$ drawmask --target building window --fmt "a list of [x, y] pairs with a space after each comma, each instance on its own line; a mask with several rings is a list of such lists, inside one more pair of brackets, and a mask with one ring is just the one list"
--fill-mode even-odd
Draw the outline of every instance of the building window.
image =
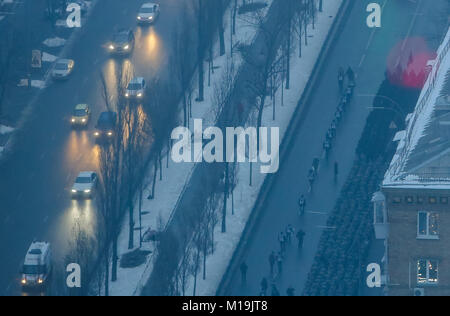
[[418, 197], [417, 198], [417, 203], [419, 204], [423, 204], [424, 202], [424, 198], [420, 196]]
[[427, 285], [437, 285], [438, 283], [438, 260], [421, 259], [417, 261], [417, 284], [422, 286]]
[[430, 197], [429, 199], [429, 203], [432, 204], [436, 204], [437, 202], [437, 198], [435, 197]]
[[427, 212], [422, 211], [418, 213], [418, 234], [417, 234], [419, 239], [439, 239], [439, 228], [438, 224], [439, 220], [439, 213]]
[[414, 198], [412, 196], [408, 196], [407, 198], [406, 196], [406, 203], [410, 204], [414, 203]]
[[441, 204], [448, 204], [448, 197], [441, 197], [440, 200]]
[[400, 197], [394, 197], [393, 199], [393, 203], [396, 204], [400, 204], [402, 202], [402, 198]]

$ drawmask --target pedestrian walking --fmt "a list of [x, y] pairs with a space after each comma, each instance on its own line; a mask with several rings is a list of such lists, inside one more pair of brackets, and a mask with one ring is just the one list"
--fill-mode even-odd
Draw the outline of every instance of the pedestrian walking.
[[247, 276], [248, 266], [245, 262], [245, 261], [241, 264], [240, 268], [241, 274], [241, 278], [242, 284], [246, 284], [247, 282]]
[[282, 252], [286, 251], [285, 250], [286, 237], [284, 232], [280, 232], [279, 236], [280, 250]]
[[281, 252], [280, 252], [277, 257], [278, 275], [279, 274], [283, 273], [282, 272], [283, 264], [283, 257]]
[[298, 199], [299, 213], [300, 216], [304, 215], [306, 204], [306, 200], [303, 194], [302, 194], [299, 200]]
[[275, 284], [272, 284], [272, 296], [280, 296], [280, 294]]
[[286, 294], [287, 292], [287, 296], [295, 296], [295, 289], [291, 286], [287, 289]]
[[296, 238], [297, 236], [298, 244], [298, 248], [301, 249], [303, 248], [303, 245], [305, 233], [303, 230], [299, 230], [297, 233]]
[[272, 252], [269, 256], [270, 272], [272, 276], [274, 273], [274, 269], [276, 261], [276, 256], [274, 252], [272, 250]]
[[352, 86], [355, 84], [355, 74], [352, 68], [349, 66], [346, 73], [347, 76], [349, 81], [349, 85]]
[[261, 295], [259, 296], [267, 296], [268, 284], [268, 282], [266, 278], [263, 278], [261, 282]]
[[289, 224], [286, 229], [287, 242], [290, 244], [292, 243], [292, 239], [294, 235], [295, 232], [294, 229], [291, 224]]

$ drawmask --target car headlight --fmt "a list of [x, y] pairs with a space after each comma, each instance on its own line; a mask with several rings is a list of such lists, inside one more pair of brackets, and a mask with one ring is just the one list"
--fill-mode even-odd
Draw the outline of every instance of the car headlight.
[[27, 281], [24, 277], [21, 281], [21, 284], [25, 285], [27, 282]]
[[112, 132], [107, 132], [109, 133], [106, 135], [111, 136], [114, 134]]
[[95, 136], [99, 136], [99, 132], [95, 132], [94, 134]]
[[138, 16], [137, 19], [140, 20], [142, 19], [141, 16]]
[[90, 193], [92, 191], [90, 190], [84, 190], [84, 193]]
[[86, 121], [86, 119], [83, 118], [82, 121], [84, 124]]
[[127, 93], [126, 92], [125, 97], [129, 97], [129, 93]]
[[123, 47], [125, 48], [123, 49], [128, 50], [130, 48], [129, 45], [127, 45]]
[[137, 96], [138, 97], [142, 97], [142, 93], [138, 93]]
[[71, 122], [73, 123], [77, 120], [74, 119], [72, 119]]
[[77, 191], [74, 189], [71, 190], [72, 193], [76, 193]]
[[110, 50], [114, 50], [116, 48], [112, 45], [110, 45], [109, 48]]
[[152, 20], [154, 18], [151, 16], [150, 15], [149, 20]]
[[40, 277], [38, 280], [38, 284], [42, 284], [43, 282], [43, 281]]

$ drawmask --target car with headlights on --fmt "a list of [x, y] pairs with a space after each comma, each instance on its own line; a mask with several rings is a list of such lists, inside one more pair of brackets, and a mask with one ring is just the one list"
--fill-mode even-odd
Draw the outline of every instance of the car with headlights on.
[[113, 35], [112, 39], [108, 45], [108, 50], [110, 54], [117, 55], [126, 55], [131, 53], [134, 48], [135, 38], [134, 34], [132, 30], [127, 30], [123, 29], [118, 31]]
[[144, 96], [146, 85], [145, 79], [141, 77], [136, 77], [138, 78], [133, 78], [129, 83], [126, 90], [125, 95], [126, 99], [142, 99]]
[[73, 60], [69, 59], [57, 59], [51, 71], [51, 74], [52, 78], [56, 80], [60, 80], [65, 79], [71, 75], [74, 69], [75, 63]]
[[137, 20], [138, 24], [150, 24], [154, 23], [159, 16], [160, 12], [160, 8], [159, 4], [151, 3], [144, 3], [141, 7], [138, 13]]
[[117, 121], [117, 112], [107, 111], [109, 112], [102, 112], [100, 115], [96, 125], [94, 134], [97, 143], [108, 141], [113, 139], [116, 127]]
[[73, 199], [91, 199], [93, 195], [97, 182], [98, 178], [96, 173], [91, 171], [85, 172], [80, 172], [78, 176], [75, 181], [74, 185], [72, 186], [71, 193]]
[[21, 270], [21, 281], [22, 288], [33, 288], [42, 287], [47, 284], [51, 274], [52, 268], [52, 259], [51, 248], [50, 243], [44, 242], [33, 242], [29, 248], [24, 260]]
[[72, 115], [71, 119], [71, 123], [72, 127], [76, 127], [78, 126], [82, 127], [86, 127], [89, 121], [90, 117], [90, 109], [88, 105], [86, 104], [77, 104], [75, 108]]

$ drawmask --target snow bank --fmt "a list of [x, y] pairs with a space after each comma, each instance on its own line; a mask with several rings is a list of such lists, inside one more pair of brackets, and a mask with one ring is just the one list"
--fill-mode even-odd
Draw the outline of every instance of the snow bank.
[[43, 52], [42, 55], [42, 61], [45, 62], [52, 62], [56, 61], [57, 57], [53, 55], [49, 54], [45, 52]]
[[31, 87], [37, 88], [40, 89], [44, 89], [46, 86], [46, 82], [43, 80], [31, 80]]
[[3, 125], [0, 125], [0, 134], [6, 134], [10, 133], [14, 131], [14, 128]]
[[65, 45], [66, 41], [65, 39], [57, 37], [53, 37], [55, 38], [50, 38], [43, 41], [43, 44], [48, 47], [54, 48], [55, 47], [60, 47]]

